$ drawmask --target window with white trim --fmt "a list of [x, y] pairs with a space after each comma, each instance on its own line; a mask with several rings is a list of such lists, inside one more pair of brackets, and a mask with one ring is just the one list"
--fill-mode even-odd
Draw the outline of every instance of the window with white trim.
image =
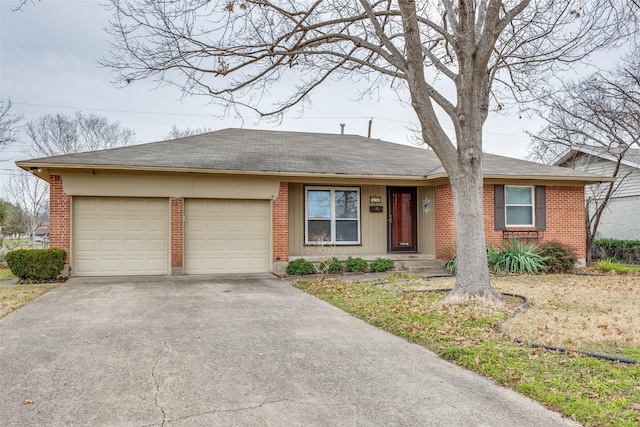
[[534, 186], [505, 186], [505, 222], [506, 226], [526, 227], [535, 225], [534, 192]]
[[344, 244], [360, 244], [360, 189], [356, 187], [305, 187], [305, 244], [327, 243], [339, 245]]

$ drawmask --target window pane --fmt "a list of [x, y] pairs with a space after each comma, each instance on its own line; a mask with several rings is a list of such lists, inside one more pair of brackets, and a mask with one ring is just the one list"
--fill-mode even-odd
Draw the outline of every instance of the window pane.
[[506, 221], [507, 225], [533, 225], [533, 213], [531, 207], [523, 206], [506, 206]]
[[336, 240], [339, 242], [358, 242], [358, 221], [348, 220], [336, 220]]
[[312, 242], [331, 241], [331, 221], [325, 220], [308, 220], [308, 234], [307, 241]]
[[532, 205], [532, 187], [505, 187], [506, 199], [506, 205], [515, 204], [523, 204]]
[[335, 193], [335, 208], [336, 218], [350, 218], [357, 219], [358, 215], [358, 192], [354, 191], [337, 190]]
[[309, 190], [307, 193], [307, 200], [308, 218], [330, 218], [331, 214], [330, 203], [330, 191], [326, 190]]

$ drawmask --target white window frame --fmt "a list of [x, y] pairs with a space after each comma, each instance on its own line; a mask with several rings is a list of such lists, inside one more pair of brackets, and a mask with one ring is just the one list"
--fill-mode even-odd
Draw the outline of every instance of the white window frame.
[[[509, 185], [505, 185], [505, 192], [504, 196], [505, 206], [504, 212], [505, 218], [505, 227], [516, 228], [526, 228], [535, 227], [536, 222], [535, 213], [536, 215], [535, 202], [535, 186], [525, 186]], [[532, 220], [532, 224], [509, 224], [508, 221], [508, 214], [507, 216], [508, 207], [530, 207], [532, 214], [531, 216]], [[529, 188], [531, 192], [531, 204], [511, 204], [507, 203], [507, 188]]]
[[[304, 192], [305, 216], [304, 224], [305, 240], [305, 244], [310, 245], [330, 244], [333, 245], [357, 245], [361, 244], [361, 193], [359, 187], [344, 187], [322, 186], [306, 186]], [[309, 218], [308, 199], [308, 195], [309, 191], [330, 191], [330, 226], [331, 232], [330, 241], [313, 241], [309, 240], [309, 233], [308, 229], [309, 221], [318, 218]], [[357, 223], [357, 241], [347, 241], [337, 240], [336, 231], [336, 220], [346, 220], [340, 218], [336, 218], [335, 213], [335, 191], [352, 191], [357, 193], [357, 218], [347, 219]]]

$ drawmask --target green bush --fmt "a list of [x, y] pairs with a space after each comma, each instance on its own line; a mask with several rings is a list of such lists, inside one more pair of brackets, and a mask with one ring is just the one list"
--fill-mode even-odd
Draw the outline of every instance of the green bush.
[[496, 274], [501, 273], [501, 265], [500, 263], [502, 259], [502, 252], [498, 250], [491, 244], [487, 246], [487, 263], [490, 271]]
[[601, 260], [596, 263], [596, 268], [601, 271], [605, 272], [609, 272], [613, 271], [619, 274], [629, 274], [632, 270], [630, 267], [613, 261], [609, 259], [610, 260]]
[[538, 252], [535, 245], [531, 243], [521, 241], [516, 239], [512, 239], [502, 243], [502, 249], [499, 254], [499, 260], [494, 269], [510, 273], [522, 274], [526, 273], [531, 274], [537, 274], [544, 270], [544, 258]]
[[66, 257], [66, 251], [59, 249], [23, 249], [9, 252], [6, 256], [6, 261], [12, 273], [21, 280], [34, 281], [52, 281], [59, 277], [64, 268]]
[[557, 242], [544, 242], [537, 246], [538, 254], [544, 258], [544, 264], [546, 272], [551, 273], [565, 273], [571, 271], [574, 267], [576, 260], [575, 254], [571, 248]]
[[333, 258], [322, 261], [319, 266], [319, 271], [325, 274], [341, 274], [344, 270], [344, 264], [336, 258], [332, 257]]
[[395, 268], [395, 264], [392, 260], [385, 258], [377, 258], [376, 260], [371, 263], [370, 267], [373, 272], [384, 272]]
[[449, 258], [449, 259], [445, 261], [443, 268], [452, 275], [455, 275], [457, 272], [457, 258], [454, 256], [453, 258]]
[[286, 270], [287, 275], [304, 275], [313, 274], [316, 272], [314, 264], [305, 260], [302, 258], [293, 261], [288, 264]]
[[369, 267], [368, 262], [361, 257], [353, 258], [350, 256], [346, 259], [345, 264], [347, 271], [356, 273], [358, 272], [362, 272], [366, 271]]
[[601, 239], [597, 239], [593, 241], [592, 253], [594, 258], [599, 259], [619, 261], [626, 263], [640, 263], [640, 240]]

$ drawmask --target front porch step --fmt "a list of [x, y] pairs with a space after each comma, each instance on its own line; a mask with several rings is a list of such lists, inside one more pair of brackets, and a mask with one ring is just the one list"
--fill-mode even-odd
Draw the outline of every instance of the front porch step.
[[406, 272], [410, 274], [444, 275], [448, 275], [444, 270], [442, 261], [435, 259], [424, 259], [420, 260], [403, 260], [395, 261], [396, 267], [396, 271]]

